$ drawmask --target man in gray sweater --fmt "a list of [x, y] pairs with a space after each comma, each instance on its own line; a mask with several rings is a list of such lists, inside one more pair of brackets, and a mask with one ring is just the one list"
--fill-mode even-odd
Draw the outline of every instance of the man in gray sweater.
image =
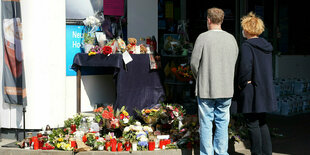
[[[234, 89], [234, 75], [235, 65], [238, 55], [238, 46], [234, 37], [230, 34], [222, 30], [221, 27], [224, 17], [223, 9], [215, 8], [208, 9], [207, 21], [208, 31], [200, 34], [195, 43], [191, 58], [191, 69], [196, 80], [196, 86], [195, 93], [197, 97], [199, 113], [200, 133], [200, 154], [202, 155], [206, 154], [211, 155], [215, 154], [224, 155], [229, 154], [227, 153], [228, 147], [228, 128], [230, 117], [229, 110]], [[215, 128], [214, 139], [212, 137], [213, 120], [215, 123]]]

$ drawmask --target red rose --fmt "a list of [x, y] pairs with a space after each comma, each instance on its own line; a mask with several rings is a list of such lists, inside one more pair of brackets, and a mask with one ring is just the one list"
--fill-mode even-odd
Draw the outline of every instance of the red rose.
[[107, 55], [112, 53], [112, 48], [109, 46], [104, 46], [102, 50], [103, 50], [103, 54]]
[[87, 141], [87, 138], [85, 134], [82, 139], [84, 143]]
[[113, 112], [113, 107], [111, 106], [107, 106], [108, 110], [111, 112]]
[[124, 119], [124, 114], [120, 114], [120, 118], [121, 120]]

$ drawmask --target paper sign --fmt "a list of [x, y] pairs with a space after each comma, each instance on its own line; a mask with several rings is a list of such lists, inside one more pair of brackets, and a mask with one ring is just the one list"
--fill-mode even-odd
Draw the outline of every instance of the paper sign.
[[129, 53], [126, 51], [122, 54], [124, 63], [127, 64], [133, 60]]
[[120, 16], [124, 16], [124, 0], [104, 0], [104, 7], [103, 5], [104, 11], [104, 15]]
[[135, 53], [136, 54], [140, 54], [140, 46], [136, 46]]

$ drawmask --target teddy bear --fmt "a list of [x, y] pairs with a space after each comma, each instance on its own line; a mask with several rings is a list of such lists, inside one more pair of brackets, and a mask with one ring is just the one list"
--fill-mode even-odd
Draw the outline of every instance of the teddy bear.
[[146, 54], [147, 50], [147, 48], [142, 44], [140, 44], [140, 53], [142, 54]]
[[137, 40], [134, 38], [128, 38], [128, 40], [127, 51], [131, 54], [133, 54], [135, 52], [136, 48]]

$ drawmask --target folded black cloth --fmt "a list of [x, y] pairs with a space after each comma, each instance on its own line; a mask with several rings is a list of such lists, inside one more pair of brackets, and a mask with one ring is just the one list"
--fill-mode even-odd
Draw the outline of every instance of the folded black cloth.
[[[150, 68], [150, 59], [148, 54], [144, 54], [130, 55], [132, 58], [134, 60], [125, 65], [122, 59], [122, 54], [112, 54], [108, 56], [102, 54], [98, 54], [93, 56], [89, 56], [84, 53], [77, 53], [74, 58], [74, 62], [71, 68], [76, 71], [79, 67], [82, 71], [82, 75], [89, 74], [90, 69], [95, 71], [90, 74], [94, 75], [107, 74], [114, 74], [114, 77], [116, 85], [116, 102], [112, 107], [121, 109], [120, 108], [125, 105], [129, 114], [133, 115], [135, 109], [140, 110], [144, 108], [149, 108], [159, 103], [159, 101], [163, 101], [165, 96], [164, 89], [160, 80], [159, 70]], [[103, 68], [101, 70], [97, 68]]]

